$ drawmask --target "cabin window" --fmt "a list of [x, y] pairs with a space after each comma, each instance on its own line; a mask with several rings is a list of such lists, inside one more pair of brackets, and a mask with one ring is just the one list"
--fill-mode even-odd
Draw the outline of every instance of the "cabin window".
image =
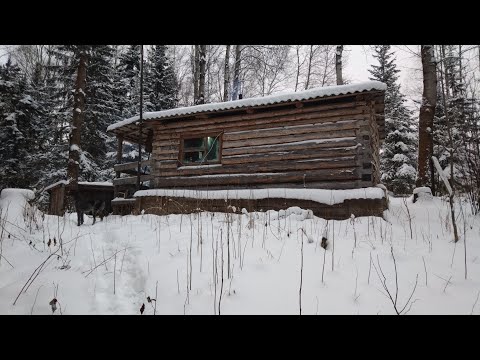
[[200, 137], [190, 137], [182, 139], [182, 150], [179, 158], [181, 165], [201, 165], [216, 164], [220, 163], [221, 134], [214, 134]]

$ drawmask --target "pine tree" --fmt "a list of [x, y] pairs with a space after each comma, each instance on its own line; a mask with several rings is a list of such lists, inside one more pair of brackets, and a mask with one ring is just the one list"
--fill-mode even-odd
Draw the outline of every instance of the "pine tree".
[[399, 84], [397, 83], [399, 70], [396, 67], [394, 53], [390, 51], [390, 45], [380, 45], [375, 47], [375, 52], [373, 56], [377, 59], [379, 65], [372, 65], [372, 69], [368, 69], [371, 74], [370, 79], [380, 81], [387, 85], [387, 89], [385, 95], [385, 126], [386, 136], [381, 154], [381, 166], [382, 180], [389, 189], [395, 193], [400, 194], [410, 193], [413, 189], [415, 185], [416, 171], [416, 146], [417, 142], [415, 126], [412, 116], [412, 112], [405, 105], [405, 96], [401, 93]]

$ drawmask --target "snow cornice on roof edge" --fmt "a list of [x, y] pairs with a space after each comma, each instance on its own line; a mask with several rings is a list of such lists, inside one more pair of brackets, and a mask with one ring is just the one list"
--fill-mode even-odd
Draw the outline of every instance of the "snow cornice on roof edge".
[[[312, 88], [304, 91], [283, 93], [263, 97], [249, 98], [240, 100], [205, 104], [187, 107], [183, 107], [155, 112], [147, 112], [142, 115], [144, 120], [169, 118], [183, 115], [187, 115], [244, 108], [267, 105], [306, 100], [331, 96], [344, 95], [357, 93], [375, 90], [382, 91], [386, 90], [386, 84], [378, 81], [368, 81], [355, 84], [333, 86]], [[134, 116], [111, 125], [106, 129], [109, 131], [131, 124], [139, 120], [139, 115]]]

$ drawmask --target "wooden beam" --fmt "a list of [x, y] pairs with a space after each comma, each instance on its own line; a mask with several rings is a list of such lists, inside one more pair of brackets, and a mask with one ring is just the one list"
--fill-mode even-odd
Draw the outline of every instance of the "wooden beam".
[[[121, 135], [117, 136], [117, 151], [116, 160], [117, 164], [120, 164], [122, 162], [123, 152], [123, 137], [124, 136]], [[119, 170], [116, 170], [116, 178], [120, 178], [120, 174]]]
[[[114, 166], [114, 170], [117, 172], [124, 172], [130, 170], [137, 170], [138, 168], [138, 162], [128, 162], [130, 163], [126, 163], [116, 164]], [[153, 159], [149, 159], [151, 160], [144, 160], [140, 163], [142, 167], [147, 166], [152, 166], [153, 164]]]
[[[123, 178], [115, 179], [114, 178], [113, 183], [116, 186], [130, 184], [136, 184], [137, 181], [137, 177], [127, 177]], [[151, 175], [142, 175], [140, 178], [140, 182], [144, 182], [146, 181], [153, 180], [155, 176]]]

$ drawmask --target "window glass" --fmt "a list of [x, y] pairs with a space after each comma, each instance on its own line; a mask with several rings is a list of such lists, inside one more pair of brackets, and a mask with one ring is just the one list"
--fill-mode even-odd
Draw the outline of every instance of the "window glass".
[[207, 137], [208, 151], [207, 155], [206, 157], [207, 161], [218, 161], [219, 159], [219, 143], [218, 138], [212, 137]]
[[184, 142], [184, 147], [185, 149], [190, 148], [203, 148], [204, 146], [204, 138], [191, 138], [189, 139], [185, 139]]

